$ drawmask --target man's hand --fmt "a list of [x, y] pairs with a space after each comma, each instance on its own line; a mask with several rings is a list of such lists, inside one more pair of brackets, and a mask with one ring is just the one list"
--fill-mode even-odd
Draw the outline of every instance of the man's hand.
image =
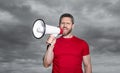
[[54, 45], [56, 41], [56, 40], [55, 36], [51, 34], [48, 38], [46, 42], [48, 44]]

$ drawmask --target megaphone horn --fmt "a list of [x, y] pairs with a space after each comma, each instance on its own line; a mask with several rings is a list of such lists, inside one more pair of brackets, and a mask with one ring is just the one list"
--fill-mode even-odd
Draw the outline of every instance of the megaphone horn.
[[58, 34], [62, 34], [62, 29], [61, 29], [58, 27], [53, 26], [45, 24], [44, 20], [40, 19], [38, 19], [34, 21], [33, 26], [33, 30], [32, 30], [34, 37], [38, 39], [42, 38], [45, 34], [52, 34], [56, 37]]

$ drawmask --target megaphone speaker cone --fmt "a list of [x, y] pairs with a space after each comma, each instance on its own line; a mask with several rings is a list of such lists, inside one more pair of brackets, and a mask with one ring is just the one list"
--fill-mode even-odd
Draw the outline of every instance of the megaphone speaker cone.
[[39, 39], [43, 37], [45, 33], [46, 29], [46, 27], [45, 22], [41, 19], [37, 19], [33, 24], [33, 34], [35, 38]]

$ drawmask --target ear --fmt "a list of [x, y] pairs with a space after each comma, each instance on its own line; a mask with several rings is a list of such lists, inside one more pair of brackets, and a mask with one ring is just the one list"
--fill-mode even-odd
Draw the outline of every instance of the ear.
[[73, 23], [72, 25], [72, 29], [73, 29], [75, 25]]

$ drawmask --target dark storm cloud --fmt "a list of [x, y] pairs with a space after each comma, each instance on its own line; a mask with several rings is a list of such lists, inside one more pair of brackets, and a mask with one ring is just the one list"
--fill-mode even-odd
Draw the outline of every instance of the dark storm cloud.
[[[34, 49], [31, 49], [35, 47], [37, 51], [39, 50], [37, 49], [44, 47], [45, 38], [44, 37], [43, 42], [40, 42], [42, 46], [35, 42], [37, 40], [34, 40], [32, 34], [31, 35], [32, 24], [35, 19], [40, 18], [44, 19], [46, 23], [50, 25], [54, 25], [58, 26], [58, 22], [59, 16], [63, 13], [67, 12], [73, 14], [75, 18], [75, 24], [76, 29], [74, 29], [74, 33], [80, 37], [83, 37], [91, 44], [89, 45], [95, 47], [98, 51], [102, 49], [104, 52], [104, 50], [112, 52], [119, 52], [119, 47], [118, 47], [120, 43], [118, 42], [119, 38], [118, 31], [120, 31], [119, 27], [119, 18], [120, 20], [119, 13], [119, 1], [115, 0], [114, 1], [110, 0], [68, 0], [70, 1], [64, 0], [58, 0], [60, 1], [52, 0], [53, 1], [45, 0], [34, 0], [36, 1], [29, 0], [23, 1], [25, 0], [18, 1], [20, 0], [10, 0], [12, 1], [7, 0], [4, 0], [0, 1], [0, 11], [2, 10], [6, 12], [10, 15], [14, 17], [10, 21], [14, 22], [14, 19], [17, 19], [18, 22], [13, 23], [9, 22], [6, 22], [0, 23], [0, 35], [1, 33], [0, 40], [0, 45], [1, 50], [5, 52], [6, 51], [8, 50], [12, 52], [6, 52], [13, 55], [13, 51], [15, 51], [18, 53], [17, 56], [20, 54], [31, 53], [33, 53], [34, 54], [38, 52], [33, 52]], [[22, 53], [22, 50], [18, 50], [17, 48], [26, 49], [26, 51]], [[33, 44], [31, 43], [37, 44], [37, 45], [33, 47]], [[31, 56], [30, 54], [25, 57], [25, 58]], [[115, 25], [117, 27], [112, 27]], [[23, 55], [19, 55], [21, 56], [23, 56]]]
[[[29, 52], [33, 55], [31, 51], [27, 50], [26, 52], [27, 46], [28, 46], [30, 41], [32, 41], [32, 30], [31, 32], [33, 21], [34, 15], [31, 14], [30, 11], [29, 7], [25, 6], [19, 6], [19, 1], [15, 0], [10, 1], [8, 0], [4, 0], [0, 1], [0, 12], [2, 9], [3, 14], [4, 14], [3, 18], [3, 19], [2, 18], [1, 18], [0, 29], [0, 51], [1, 49], [0, 53], [2, 58], [2, 61], [12, 61], [17, 58], [26, 58], [30, 57], [28, 58], [34, 57], [27, 54], [25, 56], [25, 53]], [[5, 16], [6, 13], [9, 16]], [[7, 22], [6, 20], [5, 22], [6, 19], [4, 19], [5, 18], [7, 18]], [[17, 18], [17, 23], [16, 21]], [[3, 22], [2, 20], [4, 20]]]
[[40, 3], [41, 4], [48, 6], [46, 7], [51, 7], [51, 10], [53, 6], [53, 8], [57, 6], [58, 7], [62, 5], [64, 4], [62, 3], [66, 0], [51, 0], [53, 1], [46, 0], [42, 1], [44, 0], [35, 0], [35, 1]]
[[120, 34], [118, 34], [119, 32], [120, 27], [119, 29], [119, 27], [113, 28], [108, 28], [106, 29], [102, 28], [98, 27], [100, 28], [96, 27], [92, 27], [90, 26], [85, 28], [87, 28], [84, 32], [83, 30], [82, 36], [81, 35], [77, 35], [80, 36], [84, 38], [88, 41], [91, 46], [94, 46], [94, 51], [97, 51], [101, 53], [106, 53], [104, 52], [108, 53], [106, 52], [118, 53], [119, 55], [120, 50], [119, 46], [120, 44], [119, 39], [120, 41], [120, 36], [119, 38]]
[[106, 8], [109, 12], [113, 14], [117, 17], [120, 18], [120, 0], [117, 0], [117, 2], [115, 4], [111, 5], [110, 6]]
[[[18, 56], [23, 57], [19, 55], [24, 55], [21, 53], [25, 53], [25, 49], [26, 51], [28, 44], [29, 46], [29, 42], [32, 41], [30, 39], [31, 33], [29, 29], [31, 29], [29, 27], [21, 25], [12, 26], [10, 25], [5, 26], [7, 27], [2, 27], [2, 29], [0, 29], [0, 35], [1, 33], [0, 40], [0, 50], [1, 48], [0, 54], [3, 54], [0, 56], [4, 57], [4, 61], [9, 61], [14, 59], [15, 58], [20, 57]], [[13, 53], [16, 52], [15, 54]]]
[[[55, 26], [59, 25], [57, 24], [59, 16], [61, 13], [68, 12], [73, 14], [76, 20], [75, 19], [77, 29], [74, 30], [75, 34], [81, 37], [81, 36], [89, 41], [91, 46], [96, 47], [97, 47], [97, 51], [98, 50], [106, 48], [110, 48], [108, 50], [112, 52], [118, 52], [119, 50], [119, 46], [118, 48], [119, 42], [116, 41], [120, 39], [118, 34], [119, 28], [113, 27], [112, 29], [112, 26], [114, 26], [113, 22], [112, 23], [108, 22], [111, 20], [114, 21], [115, 22], [116, 20], [116, 24], [115, 26], [119, 27], [119, 5], [119, 0], [117, 3], [117, 0], [112, 1], [96, 0], [68, 0], [70, 1], [64, 0], [59, 1], [53, 0], [55, 1], [42, 0], [38, 1], [38, 0], [33, 1], [27, 0], [28, 1], [20, 0], [22, 1], [16, 0], [9, 1], [7, 0], [3, 0], [1, 1], [0, 2], [0, 9], [4, 11], [9, 12], [13, 17], [14, 15], [13, 21], [15, 18], [20, 22], [14, 23], [7, 23], [7, 22], [0, 25], [1, 30], [0, 33], [2, 34], [0, 37], [1, 43], [0, 41], [1, 47], [2, 48], [22, 48], [22, 46], [28, 46], [31, 42], [29, 41], [32, 41], [32, 36], [31, 32], [32, 26], [31, 28], [33, 21], [37, 18], [41, 18], [45, 19], [46, 23], [52, 25], [57, 25]], [[112, 41], [105, 43], [107, 44], [105, 45], [103, 44], [102, 44], [104, 40], [103, 39], [108, 40], [112, 40]], [[108, 46], [106, 47], [106, 45], [107, 45], [111, 45], [111, 47], [112, 47], [116, 50], [114, 50]], [[78, 33], [78, 32], [82, 33], [80, 36]], [[93, 19], [94, 21], [94, 23], [90, 20]], [[110, 17], [106, 15], [108, 15], [113, 15]], [[96, 23], [99, 23], [99, 25], [96, 25]], [[93, 42], [96, 42], [96, 44], [93, 44]], [[113, 44], [115, 43], [116, 42], [116, 45], [112, 45]], [[6, 47], [6, 45], [9, 46], [11, 47]], [[116, 19], [116, 17], [115, 15], [118, 15]], [[77, 25], [80, 23], [80, 26]], [[101, 39], [103, 40], [101, 42], [100, 39]], [[53, 19], [57, 19], [56, 21]], [[16, 44], [17, 46], [17, 47], [15, 46]], [[103, 28], [104, 26], [104, 30]], [[96, 27], [97, 26], [99, 27]]]
[[20, 6], [19, 3], [22, 3], [20, 1], [16, 0], [9, 1], [11, 2], [4, 0], [6, 1], [0, 2], [0, 6], [2, 6], [0, 8], [4, 10], [9, 12], [18, 18], [23, 22], [23, 21], [26, 22], [29, 20], [30, 20], [31, 16], [32, 17], [34, 16], [30, 13], [30, 9], [29, 6]]
[[[11, 72], [12, 73], [22, 73], [20, 72], [27, 73], [46, 73], [46, 69], [42, 68], [44, 66], [40, 67], [42, 64], [42, 58], [45, 52], [46, 48], [46, 43], [45, 43], [47, 36], [41, 39], [35, 39], [32, 34], [32, 26], [35, 19], [40, 18], [44, 19], [46, 24], [58, 26], [58, 24], [59, 16], [63, 13], [72, 13], [75, 18], [75, 25], [74, 34], [86, 40], [89, 44], [91, 50], [91, 54], [95, 52], [95, 54], [92, 57], [94, 69], [93, 72], [100, 73], [108, 72], [109, 73], [119, 73], [119, 69], [118, 63], [119, 65], [119, 59], [117, 55], [119, 55], [120, 51], [119, 44], [120, 46], [120, 33], [119, 35], [120, 28], [120, 24], [119, 26], [120, 20], [120, 0], [0, 0], [0, 72], [5, 73]], [[96, 53], [100, 53], [101, 55], [95, 56], [97, 55]], [[51, 71], [50, 68], [47, 72], [49, 73]], [[104, 64], [106, 68], [103, 67]], [[107, 55], [110, 54], [110, 56]]]

